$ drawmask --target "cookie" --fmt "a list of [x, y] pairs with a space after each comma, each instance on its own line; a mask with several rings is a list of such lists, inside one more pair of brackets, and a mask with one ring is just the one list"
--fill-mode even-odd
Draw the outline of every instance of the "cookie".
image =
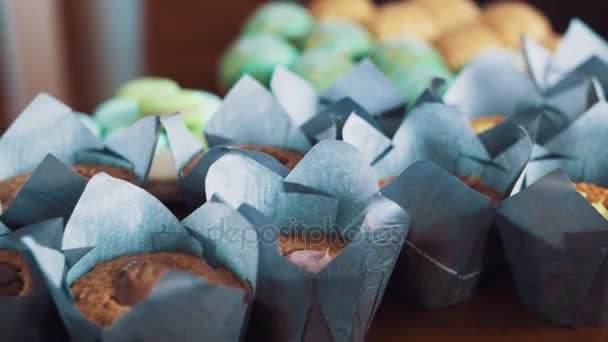
[[20, 252], [13, 250], [0, 250], [0, 297], [12, 297], [28, 295], [32, 290], [32, 279], [25, 260]]
[[470, 0], [417, 0], [417, 2], [421, 4], [429, 10], [434, 18], [438, 27], [441, 32], [452, 29], [461, 25], [472, 22], [478, 19], [481, 11], [474, 1]]
[[[75, 165], [71, 167], [73, 171], [88, 179], [89, 179], [99, 173], [104, 172], [110, 175], [110, 176], [124, 180], [134, 184], [139, 184], [139, 182], [135, 175], [131, 171], [124, 169], [115, 167], [99, 165]], [[3, 210], [6, 210], [10, 204], [22, 187], [27, 181], [31, 175], [31, 173], [24, 173], [2, 181], [0, 181], [0, 200], [2, 204]]]
[[371, 22], [376, 11], [376, 8], [372, 0], [312, 0], [309, 6], [310, 13], [317, 19], [339, 19], [348, 20], [364, 24]]
[[379, 41], [384, 41], [397, 38], [407, 38], [428, 41], [432, 40], [439, 36], [440, 32], [439, 27], [429, 9], [416, 2], [396, 2], [386, 4], [380, 7], [376, 16], [369, 27]]
[[470, 120], [471, 126], [476, 133], [479, 134], [492, 128], [502, 123], [506, 120], [506, 117], [501, 115], [494, 115], [490, 116], [475, 118]]
[[[234, 147], [261, 152], [269, 155], [273, 157], [282, 164], [291, 171], [304, 156], [304, 154], [300, 152], [283, 149], [272, 147], [261, 146], [247, 145], [234, 145]], [[196, 165], [202, 158], [204, 154], [204, 151], [194, 156], [182, 169], [182, 176], [188, 175]]]
[[591, 183], [577, 182], [579, 183], [573, 183], [575, 189], [578, 192], [593, 205], [604, 218], [608, 219], [608, 189], [601, 187]]
[[344, 239], [340, 236], [331, 236], [319, 231], [306, 233], [295, 233], [280, 235], [278, 241], [279, 252], [291, 262], [298, 266], [311, 272], [317, 273], [322, 269], [338, 255], [347, 245]]
[[212, 284], [240, 288], [248, 295], [250, 291], [250, 287], [229, 270], [224, 268], [215, 269], [198, 257], [176, 252], [158, 252], [154, 253], [145, 253], [122, 256], [107, 262], [97, 264], [87, 273], [75, 281], [71, 287], [73, 294], [76, 308], [89, 320], [103, 327], [111, 325], [113, 321], [128, 311], [136, 304], [147, 297], [154, 286], [166, 272], [171, 270], [185, 272], [200, 276]]
[[492, 30], [489, 26], [479, 23], [465, 24], [443, 34], [434, 42], [435, 47], [439, 50], [451, 71], [457, 71], [473, 58], [485, 49], [494, 46], [499, 47], [503, 46], [500, 36]]
[[459, 178], [461, 181], [474, 190], [487, 197], [490, 198], [491, 203], [496, 206], [500, 205], [501, 199], [501, 194], [497, 190], [490, 186], [484, 183], [481, 177], [476, 175], [472, 175], [474, 176], [460, 177]]
[[504, 2], [496, 2], [486, 7], [482, 14], [482, 21], [487, 25], [497, 32], [503, 41], [508, 47], [519, 48], [522, 34], [539, 42], [544, 42], [551, 35], [552, 31], [551, 24], [547, 17], [538, 10], [525, 2], [515, 1], [508, 1]]

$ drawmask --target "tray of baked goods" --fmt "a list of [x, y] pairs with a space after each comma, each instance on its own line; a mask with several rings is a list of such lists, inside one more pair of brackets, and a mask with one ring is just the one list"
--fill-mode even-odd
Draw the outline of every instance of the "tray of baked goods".
[[139, 78], [123, 85], [89, 117], [43, 92], [32, 101], [0, 137], [0, 294], [4, 316], [0, 323], [3, 341], [402, 341], [605, 340], [608, 317], [606, 260], [608, 241], [608, 125], [608, 43], [581, 20], [574, 18], [562, 36], [554, 33], [548, 20], [537, 10], [522, 2], [494, 3], [482, 8], [469, 1], [414, 0], [377, 6], [366, 1], [318, 0], [306, 7], [290, 2], [273, 2], [259, 8], [244, 24], [242, 34], [227, 50], [217, 70], [226, 95], [181, 87], [176, 81], [158, 77]]

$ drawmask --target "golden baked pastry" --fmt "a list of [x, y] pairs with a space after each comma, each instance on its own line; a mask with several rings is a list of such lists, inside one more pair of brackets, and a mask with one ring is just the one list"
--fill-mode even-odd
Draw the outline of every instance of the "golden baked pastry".
[[434, 43], [436, 47], [445, 59], [447, 65], [452, 71], [456, 71], [485, 49], [493, 46], [502, 47], [503, 45], [499, 36], [489, 27], [481, 23], [472, 23], [460, 26], [441, 35]]
[[522, 1], [508, 1], [504, 2], [496, 2], [491, 4], [485, 8], [482, 14], [482, 21], [489, 26], [499, 34], [501, 38], [508, 47], [519, 48], [522, 34], [527, 36], [540, 42], [544, 42], [552, 32], [551, 24], [547, 17], [534, 7]]
[[398, 38], [413, 38], [427, 41], [432, 40], [439, 36], [440, 32], [440, 28], [430, 10], [422, 4], [415, 2], [396, 2], [386, 4], [380, 7], [372, 23], [370, 23], [370, 29], [378, 40], [383, 41]]
[[481, 11], [477, 5], [473, 0], [415, 0], [430, 11], [438, 27], [441, 32], [448, 30], [467, 23], [473, 22], [477, 20]]
[[475, 118], [470, 120], [470, 123], [474, 131], [479, 134], [492, 128], [502, 123], [506, 120], [506, 117], [502, 115], [494, 115], [490, 116]]
[[354, 21], [363, 24], [368, 24], [372, 19], [376, 11], [376, 8], [372, 0], [312, 0], [309, 6], [310, 13], [315, 17], [319, 19], [342, 19]]
[[585, 183], [579, 182], [573, 184], [577, 192], [579, 192], [590, 203], [591, 203], [594, 207], [604, 218], [608, 219], [608, 189], [601, 187], [591, 183]]

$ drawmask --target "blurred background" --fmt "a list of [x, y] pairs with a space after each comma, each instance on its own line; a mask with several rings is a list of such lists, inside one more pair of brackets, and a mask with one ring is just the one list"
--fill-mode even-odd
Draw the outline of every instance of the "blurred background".
[[[130, 79], [144, 75], [157, 75], [175, 79], [180, 85], [219, 93], [217, 78], [218, 60], [239, 31], [245, 18], [265, 0], [178, 0], [0, 0], [0, 130], [5, 127], [36, 94], [42, 91], [52, 94], [79, 111], [90, 112], [103, 100], [111, 96], [119, 85]], [[550, 0], [535, 0], [530, 2], [547, 14], [558, 32], [563, 32], [571, 17], [579, 17], [604, 36], [608, 36], [608, 23], [605, 19], [605, 1], [595, 0], [561, 1]], [[482, 4], [488, 1], [477, 1]]]

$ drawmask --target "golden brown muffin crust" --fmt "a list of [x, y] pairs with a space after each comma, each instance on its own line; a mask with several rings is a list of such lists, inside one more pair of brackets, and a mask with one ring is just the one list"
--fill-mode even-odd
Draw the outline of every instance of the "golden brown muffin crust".
[[302, 233], [294, 233], [279, 235], [278, 244], [280, 253], [285, 256], [293, 252], [302, 250], [323, 251], [329, 250], [329, 254], [334, 257], [343, 249], [346, 247], [347, 243], [343, 238], [337, 235], [333, 236], [320, 232], [313, 232], [308, 234]]
[[145, 253], [122, 256], [107, 262], [103, 262], [94, 266], [92, 270], [75, 281], [71, 287], [73, 294], [76, 308], [89, 320], [103, 327], [111, 325], [114, 320], [130, 310], [131, 306], [148, 295], [154, 284], [160, 280], [165, 272], [172, 270], [186, 272], [202, 277], [212, 284], [240, 288], [245, 292], [247, 301], [250, 290], [250, 286], [240, 279], [236, 275], [226, 268], [213, 268], [200, 258], [177, 252], [159, 252], [155, 253]]
[[[127, 181], [133, 184], [140, 184], [134, 173], [128, 170], [122, 168], [100, 165], [71, 165], [72, 170], [85, 178], [89, 179], [99, 173], [104, 172], [113, 177]], [[5, 180], [0, 181], [0, 199], [3, 209], [6, 210], [19, 191], [28, 180], [32, 173], [31, 172], [18, 175]]]
[[379, 187], [382, 188], [387, 185], [391, 182], [396, 178], [395, 176], [392, 176], [384, 178], [379, 181], [378, 182]]
[[601, 203], [604, 207], [608, 209], [608, 189], [601, 187], [591, 183], [575, 182], [573, 184], [576, 190], [580, 193], [591, 203]]
[[19, 251], [11, 250], [0, 250], [0, 297], [11, 297], [27, 295], [31, 293], [33, 286], [30, 272], [23, 256]]
[[502, 123], [506, 120], [506, 117], [502, 115], [494, 115], [490, 116], [475, 118], [470, 120], [471, 126], [476, 133], [479, 134], [492, 128]]
[[460, 180], [474, 190], [483, 195], [490, 198], [491, 203], [496, 206], [500, 205], [501, 199], [501, 194], [497, 190], [490, 186], [484, 183], [481, 177], [477, 175], [472, 175], [474, 176], [459, 177]]

